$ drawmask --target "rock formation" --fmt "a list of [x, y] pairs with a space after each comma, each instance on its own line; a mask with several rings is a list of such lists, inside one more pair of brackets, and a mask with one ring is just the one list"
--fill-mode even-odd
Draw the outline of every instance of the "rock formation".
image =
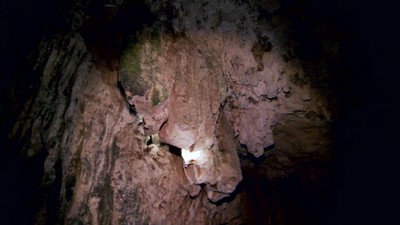
[[[329, 37], [322, 37], [317, 57], [308, 57], [299, 41], [295, 27], [297, 20], [290, 20], [293, 8], [278, 1], [189, 1], [149, 0], [101, 1], [78, 0], [61, 9], [65, 17], [62, 24], [53, 20], [51, 35], [46, 36], [41, 43], [34, 69], [40, 76], [38, 91], [28, 99], [10, 135], [20, 143], [24, 157], [44, 156], [41, 188], [43, 199], [35, 217], [36, 224], [252, 224], [251, 214], [242, 208], [251, 201], [249, 192], [243, 191], [243, 174], [249, 173], [273, 180], [289, 177], [305, 164], [321, 164], [303, 179], [308, 182], [323, 179], [323, 166], [332, 160], [330, 124], [332, 120], [327, 61], [336, 58], [339, 43]], [[270, 217], [263, 220], [267, 224], [284, 224], [284, 219]]]

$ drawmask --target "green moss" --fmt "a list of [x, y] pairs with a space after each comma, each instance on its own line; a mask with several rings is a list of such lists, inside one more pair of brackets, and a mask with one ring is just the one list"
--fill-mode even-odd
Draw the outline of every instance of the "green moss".
[[152, 47], [153, 47], [153, 50], [156, 50], [159, 54], [161, 50], [161, 37], [163, 30], [163, 25], [161, 21], [158, 20], [153, 23], [153, 25], [149, 28], [148, 29], [148, 38]]
[[163, 25], [161, 21], [155, 21], [151, 27], [145, 28], [142, 34], [137, 34], [130, 38], [128, 46], [123, 53], [121, 59], [121, 67], [124, 72], [132, 73], [138, 75], [142, 73], [141, 64], [141, 46], [147, 41], [149, 41], [154, 50], [159, 53], [161, 49], [161, 37], [163, 30]]
[[[131, 37], [121, 57], [120, 64], [119, 76], [122, 83], [125, 89], [129, 90], [135, 95], [144, 95], [146, 91], [150, 88], [151, 84], [149, 84], [146, 78], [152, 75], [154, 66], [156, 63], [153, 58], [154, 54], [153, 53], [147, 54], [144, 57], [143, 46], [146, 44], [150, 44], [153, 52], [160, 55], [161, 49], [161, 40], [164, 24], [160, 21], [155, 21], [150, 27], [146, 27], [139, 33]], [[150, 72], [149, 70], [143, 71], [142, 65], [145, 65], [146, 68], [150, 68]], [[153, 103], [158, 104], [161, 100], [154, 99]]]
[[158, 86], [158, 88], [156, 87], [153, 88], [151, 94], [150, 98], [152, 106], [155, 106], [167, 99], [168, 95], [168, 94], [167, 90], [163, 87], [162, 86]]
[[153, 91], [151, 98], [152, 106], [155, 106], [159, 104], [160, 102], [160, 98], [158, 89], [154, 88]]
[[142, 71], [140, 64], [141, 64], [141, 53], [140, 42], [139, 44], [136, 38], [132, 38], [132, 41], [129, 46], [125, 50], [122, 55], [121, 60], [121, 69], [125, 72], [131, 73], [139, 75]]
[[145, 90], [147, 89], [146, 85], [145, 85], [141, 76], [143, 72], [141, 66], [142, 60], [142, 56], [141, 47], [144, 42], [137, 37], [139, 36], [135, 36], [131, 38], [128, 47], [124, 51], [121, 57], [120, 68], [119, 73], [119, 77], [124, 86], [124, 88], [131, 91], [135, 94], [143, 95]]

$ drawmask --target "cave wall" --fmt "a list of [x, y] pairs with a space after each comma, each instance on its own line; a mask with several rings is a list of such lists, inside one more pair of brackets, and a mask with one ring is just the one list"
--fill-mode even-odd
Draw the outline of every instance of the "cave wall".
[[[279, 10], [279, 3], [275, 2], [264, 5], [259, 2], [246, 3], [227, 1], [211, 2], [205, 1], [193, 2], [185, 1], [177, 2], [153, 1], [147, 4], [155, 15], [159, 15], [158, 19], [138, 34], [123, 52], [118, 70], [119, 77], [128, 101], [144, 118], [147, 135], [158, 134], [165, 143], [202, 155], [202, 159], [194, 157], [194, 165], [184, 169], [194, 175], [192, 179], [195, 184], [205, 184], [210, 200], [215, 201], [232, 192], [241, 179], [240, 170], [234, 161], [230, 163], [230, 168], [220, 168], [219, 162], [215, 160], [221, 151], [216, 133], [219, 117], [227, 117], [235, 138], [231, 146], [237, 146], [242, 156], [251, 155], [257, 158], [271, 156], [274, 160], [269, 160], [266, 167], [273, 168], [277, 163], [289, 171], [291, 166], [304, 157], [317, 161], [329, 161], [329, 129], [331, 118], [327, 82], [327, 63], [311, 55], [306, 60], [296, 55], [296, 33], [291, 30], [293, 25], [286, 14], [286, 9]], [[325, 44], [315, 53], [335, 57], [337, 42], [329, 40], [319, 40]], [[274, 15], [273, 19], [266, 19], [259, 10], [265, 10]], [[169, 18], [165, 9], [172, 7], [174, 15]], [[266, 172], [271, 178], [276, 170], [272, 169]], [[265, 155], [265, 150], [273, 148], [276, 143], [280, 144]], [[230, 177], [222, 178], [220, 174], [234, 174]], [[287, 174], [281, 167], [278, 173]], [[228, 183], [231, 188], [223, 188]]]
[[[132, 224], [184, 224], [188, 221], [207, 224], [210, 216], [215, 219], [215, 223], [226, 222], [238, 217], [239, 211], [233, 207], [238, 199], [229, 204], [225, 203], [218, 206], [208, 201], [206, 195], [196, 192], [184, 174], [181, 157], [170, 151], [168, 145], [147, 144], [145, 139], [143, 118], [131, 113], [118, 88], [116, 71], [110, 71], [107, 67], [94, 65], [81, 37], [77, 34], [49, 43], [49, 59], [46, 64], [42, 81], [43, 86], [35, 99], [35, 104], [26, 116], [31, 120], [23, 118], [20, 129], [20, 136], [30, 136], [24, 151], [28, 158], [45, 150], [47, 154], [44, 164], [43, 185], [46, 200], [37, 218], [39, 224], [96, 224], [100, 223], [113, 224], [125, 223]], [[232, 216], [224, 216], [224, 210]], [[193, 201], [191, 195], [196, 196]], [[53, 76], [59, 74], [58, 78]]]
[[[54, 33], [45, 37], [39, 47], [39, 54], [34, 69], [40, 76], [38, 91], [29, 98], [10, 135], [20, 142], [23, 157], [33, 158], [39, 155], [44, 158], [41, 189], [44, 197], [34, 219], [38, 224], [241, 224], [251, 220], [243, 209], [246, 195], [241, 192], [242, 170], [252, 171], [255, 163], [249, 159], [264, 160], [257, 173], [270, 179], [288, 177], [302, 162], [329, 162], [331, 158], [330, 146], [331, 96], [327, 84], [328, 68], [327, 61], [336, 59], [338, 44], [331, 35], [316, 42], [310, 41], [311, 49], [305, 49], [293, 26], [307, 26], [307, 22], [290, 19], [293, 6], [281, 5], [279, 1], [211, 1], [114, 1], [99, 3], [84, 1], [63, 5], [62, 12], [65, 20], [53, 22]], [[319, 179], [317, 170], [306, 179]], [[188, 150], [188, 159], [181, 153]]]

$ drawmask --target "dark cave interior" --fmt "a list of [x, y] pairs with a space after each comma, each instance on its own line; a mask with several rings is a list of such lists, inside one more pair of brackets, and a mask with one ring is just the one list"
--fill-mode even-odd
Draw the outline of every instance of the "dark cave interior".
[[[397, 203], [394, 194], [397, 186], [390, 184], [391, 180], [396, 178], [394, 165], [398, 164], [390, 154], [395, 148], [391, 143], [396, 140], [395, 131], [388, 135], [383, 131], [390, 130], [389, 123], [396, 130], [395, 124], [391, 121], [397, 113], [394, 106], [387, 106], [387, 102], [394, 103], [392, 72], [390, 67], [382, 63], [389, 63], [394, 58], [385, 58], [386, 53], [382, 45], [396, 43], [392, 41], [385, 31], [391, 28], [389, 9], [373, 15], [373, 11], [377, 12], [376, 5], [354, 1], [305, 1], [287, 0], [282, 14], [288, 13], [288, 20], [293, 21], [293, 38], [299, 43], [296, 54], [307, 60], [317, 60], [322, 56], [319, 41], [324, 35], [342, 40], [341, 59], [329, 58], [329, 70], [335, 75], [321, 82], [328, 82], [335, 98], [336, 117], [333, 124], [333, 147], [337, 159], [323, 171], [309, 171], [316, 167], [305, 164], [298, 167], [296, 172], [289, 178], [271, 181], [263, 174], [255, 171], [265, 158], [241, 158], [248, 166], [242, 166], [243, 179], [236, 191], [245, 193], [245, 210], [249, 211], [247, 220], [249, 224], [397, 224], [396, 207], [391, 205]], [[41, 186], [45, 153], [29, 158], [22, 157], [20, 150], [20, 140], [11, 139], [7, 136], [29, 96], [34, 95], [39, 87], [37, 75], [31, 69], [37, 54], [35, 50], [39, 42], [49, 31], [64, 29], [58, 6], [52, 1], [43, 0], [35, 3], [31, 1], [17, 2], [8, 2], [1, 9], [1, 28], [6, 31], [1, 35], [0, 70], [1, 77], [0, 122], [0, 173], [1, 187], [0, 224], [31, 224], [40, 201], [45, 198], [44, 193], [58, 193], [61, 186], [53, 186], [54, 190], [42, 190]], [[112, 68], [121, 53], [128, 38], [136, 31], [154, 22], [154, 17], [140, 1], [128, 1], [126, 9], [108, 21], [109, 14], [113, 14], [113, 8], [100, 8], [95, 4], [88, 8], [92, 17], [81, 26], [80, 31], [88, 47], [98, 61]], [[46, 203], [54, 207], [54, 213], [57, 214], [57, 195], [45, 197], [55, 201]], [[316, 33], [320, 21], [332, 30]], [[49, 214], [48, 224], [55, 224], [56, 217]], [[309, 16], [305, 19], [299, 14], [291, 13], [295, 9]], [[323, 179], [314, 180], [313, 175], [319, 173]], [[267, 12], [260, 12], [266, 18], [272, 16]], [[44, 23], [50, 19], [53, 23]], [[320, 85], [316, 77], [316, 85]], [[61, 181], [55, 183], [61, 185]]]

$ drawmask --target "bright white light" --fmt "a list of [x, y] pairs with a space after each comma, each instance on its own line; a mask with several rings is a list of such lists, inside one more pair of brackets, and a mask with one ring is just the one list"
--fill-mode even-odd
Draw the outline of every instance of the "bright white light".
[[206, 158], [203, 154], [203, 152], [199, 150], [195, 151], [191, 151], [187, 149], [182, 148], [181, 151], [182, 158], [184, 159], [185, 167], [186, 167], [189, 165], [201, 165], [205, 163], [206, 159]]

